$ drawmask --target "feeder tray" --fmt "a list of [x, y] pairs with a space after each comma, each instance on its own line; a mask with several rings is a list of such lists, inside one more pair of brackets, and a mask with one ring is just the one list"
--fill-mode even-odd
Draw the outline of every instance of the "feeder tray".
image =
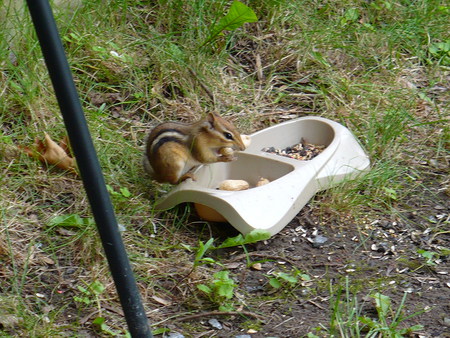
[[[193, 202], [200, 216], [205, 219], [219, 222], [226, 221], [244, 235], [256, 229], [268, 231], [272, 236], [282, 230], [317, 192], [332, 187], [345, 180], [353, 178], [370, 168], [370, 160], [356, 139], [347, 128], [330, 120], [318, 117], [304, 117], [273, 126], [257, 132], [251, 135], [251, 144], [245, 151], [237, 153], [238, 160], [231, 162], [223, 162], [200, 166], [194, 172], [197, 181], [189, 179], [183, 182], [157, 201], [156, 210], [165, 210], [185, 202]], [[305, 161], [294, 159], [263, 151], [263, 149], [270, 147], [281, 149], [297, 144], [302, 140], [312, 144], [325, 146], [324, 150], [313, 159]], [[220, 183], [227, 179], [247, 181], [252, 188], [240, 191], [230, 191], [216, 190]], [[271, 182], [255, 188], [257, 182], [262, 176]]]

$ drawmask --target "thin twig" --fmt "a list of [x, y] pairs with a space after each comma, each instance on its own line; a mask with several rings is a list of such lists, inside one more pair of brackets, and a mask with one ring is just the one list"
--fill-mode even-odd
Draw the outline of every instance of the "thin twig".
[[305, 301], [323, 310], [325, 310], [327, 309], [323, 307], [315, 302], [311, 300], [309, 300]]
[[188, 69], [191, 74], [198, 82], [202, 88], [206, 93], [209, 97], [214, 105], [215, 105], [215, 99], [213, 94], [210, 90], [200, 79], [195, 71], [190, 67], [188, 67]]
[[[256, 252], [250, 252], [248, 253], [239, 255], [230, 260], [230, 262], [232, 262], [240, 260], [249, 256], [264, 258], [277, 260], [280, 261], [285, 261], [293, 266], [298, 267], [305, 269], [306, 269], [306, 267], [300, 263], [297, 263], [297, 262], [285, 257], [269, 254], [260, 253]], [[337, 263], [317, 263], [313, 264], [310, 264], [307, 266], [312, 267], [333, 266], [343, 266], [343, 264]]]
[[266, 318], [260, 315], [251, 312], [245, 311], [209, 311], [211, 312], [206, 312], [198, 313], [186, 316], [180, 318], [176, 318], [175, 321], [182, 321], [189, 320], [197, 318], [213, 316], [217, 316], [238, 315], [242, 315], [256, 318], [262, 321], [264, 321]]

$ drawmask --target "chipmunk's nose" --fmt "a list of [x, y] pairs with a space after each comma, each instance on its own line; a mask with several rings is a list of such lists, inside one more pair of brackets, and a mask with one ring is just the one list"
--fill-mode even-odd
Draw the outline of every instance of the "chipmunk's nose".
[[250, 136], [246, 135], [240, 135], [240, 141], [239, 148], [242, 152], [243, 151], [250, 145], [251, 139], [250, 141]]
[[246, 147], [241, 137], [239, 139], [239, 145], [238, 143], [239, 149], [239, 150], [243, 151], [247, 148]]

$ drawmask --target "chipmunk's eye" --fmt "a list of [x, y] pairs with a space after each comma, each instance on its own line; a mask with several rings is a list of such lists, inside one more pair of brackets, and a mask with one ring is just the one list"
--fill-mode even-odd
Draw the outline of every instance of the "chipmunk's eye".
[[225, 139], [226, 138], [230, 140], [233, 140], [233, 135], [232, 134], [228, 132], [224, 132]]

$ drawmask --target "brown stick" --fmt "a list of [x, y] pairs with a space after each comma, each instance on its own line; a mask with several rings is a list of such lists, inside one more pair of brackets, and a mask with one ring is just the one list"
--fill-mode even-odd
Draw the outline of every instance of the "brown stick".
[[205, 84], [200, 79], [195, 71], [190, 67], [188, 67], [188, 69], [191, 74], [198, 82], [202, 88], [204, 90], [211, 100], [214, 105], [215, 103], [215, 99], [213, 94]]
[[175, 319], [175, 321], [182, 321], [189, 320], [197, 318], [212, 316], [216, 316], [235, 315], [241, 315], [253, 317], [263, 321], [266, 319], [262, 316], [251, 312], [245, 311], [209, 311], [211, 312], [206, 312], [198, 313], [190, 315]]

